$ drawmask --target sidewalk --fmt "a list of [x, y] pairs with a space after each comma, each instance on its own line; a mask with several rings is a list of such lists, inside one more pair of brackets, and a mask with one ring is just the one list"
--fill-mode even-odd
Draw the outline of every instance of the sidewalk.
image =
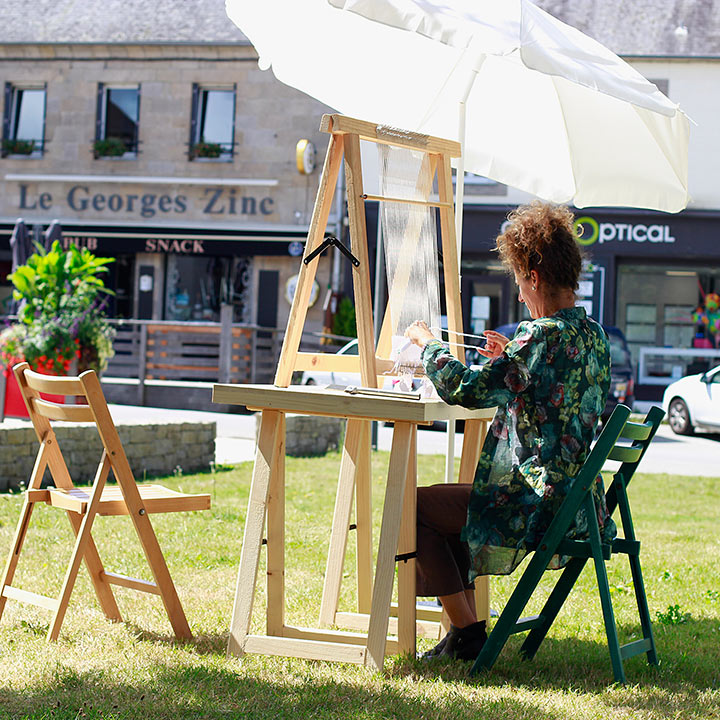
[[[216, 454], [215, 461], [219, 464], [233, 464], [254, 459], [255, 443], [255, 416], [248, 414], [235, 414], [139, 407], [119, 405], [110, 405], [111, 413], [116, 420], [129, 419], [189, 421], [214, 421], [217, 425]], [[665, 473], [670, 474], [703, 477], [720, 477], [720, 434], [706, 434], [687, 437], [676, 436], [665, 423], [660, 428], [640, 465], [640, 472], [655, 474]], [[417, 450], [422, 454], [445, 454], [447, 445], [446, 432], [420, 429]], [[380, 425], [378, 429], [378, 449], [390, 451], [392, 438], [392, 428]], [[454, 452], [458, 458], [462, 447], [463, 434], [457, 433]]]

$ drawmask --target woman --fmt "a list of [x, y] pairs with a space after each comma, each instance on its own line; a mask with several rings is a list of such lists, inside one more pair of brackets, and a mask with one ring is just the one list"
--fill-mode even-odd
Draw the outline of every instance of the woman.
[[[573, 216], [566, 207], [535, 203], [512, 212], [505, 230], [495, 241], [504, 267], [513, 274], [519, 289], [518, 300], [526, 305], [532, 320], [520, 323], [513, 340], [493, 331], [486, 332], [486, 347], [478, 351], [490, 360], [481, 368], [473, 371], [454, 358], [421, 321], [410, 326], [405, 334], [422, 349], [424, 368], [444, 401], [470, 408], [498, 407], [480, 456], [473, 484], [437, 485], [418, 489], [418, 595], [438, 596], [452, 621], [449, 634], [424, 657], [447, 656], [467, 660], [475, 659], [486, 638], [485, 622], [477, 622], [471, 582], [477, 575], [510, 573], [536, 545], [570, 489], [573, 480], [586, 459], [610, 385], [609, 345], [604, 330], [574, 303], [583, 260], [574, 233]], [[614, 536], [615, 527], [606, 512], [601, 479], [595, 489], [600, 523], [606, 538]], [[587, 529], [580, 513], [575, 522], [575, 534], [580, 535]]]

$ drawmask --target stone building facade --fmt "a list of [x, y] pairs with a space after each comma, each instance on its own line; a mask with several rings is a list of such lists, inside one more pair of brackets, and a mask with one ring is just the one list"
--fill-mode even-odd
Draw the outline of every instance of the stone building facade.
[[[11, 1], [7, 26], [0, 33], [0, 81], [3, 86], [3, 149], [0, 161], [0, 302], [9, 295], [10, 235], [18, 217], [39, 237], [54, 218], [60, 221], [65, 240], [117, 259], [109, 281], [116, 293], [112, 310], [116, 316], [162, 320], [218, 320], [221, 303], [234, 304], [234, 320], [284, 328], [290, 306], [288, 281], [297, 274], [328, 137], [317, 131], [325, 106], [282, 84], [258, 68], [256, 51], [225, 15], [222, 0], [187, 3], [158, 2], [151, 18], [141, 2], [80, 4], [46, 3], [46, 21], [42, 27], [26, 27], [22, 3]], [[318, 281], [323, 290], [331, 280], [329, 253], [319, 260]], [[323, 329], [322, 297], [309, 312], [309, 329]], [[126, 134], [124, 152], [105, 145], [119, 129]], [[305, 175], [297, 167], [297, 144], [307, 141]], [[31, 134], [33, 150], [14, 143]], [[193, 22], [201, 8], [209, 21]], [[127, 27], [117, 27], [117, 17], [127, 17]]]

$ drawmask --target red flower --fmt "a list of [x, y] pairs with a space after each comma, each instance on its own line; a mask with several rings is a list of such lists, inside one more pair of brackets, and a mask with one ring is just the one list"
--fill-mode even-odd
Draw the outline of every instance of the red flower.
[[563, 384], [559, 383], [553, 388], [550, 396], [550, 400], [551, 404], [557, 408], [563, 403], [564, 397], [564, 388]]

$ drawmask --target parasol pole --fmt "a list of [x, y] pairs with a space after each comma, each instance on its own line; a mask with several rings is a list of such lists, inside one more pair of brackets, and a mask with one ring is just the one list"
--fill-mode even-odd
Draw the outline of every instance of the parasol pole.
[[[461, 270], [462, 237], [464, 202], [464, 151], [466, 136], [466, 101], [475, 78], [475, 73], [471, 73], [471, 79], [466, 88], [463, 99], [459, 102], [458, 113], [458, 137], [461, 144], [461, 154], [457, 161], [456, 176], [456, 189], [455, 212], [458, 266], [460, 291], [462, 293]], [[456, 422], [448, 419], [447, 428], [447, 436], [445, 478], [446, 484], [454, 481], [454, 466]]]

